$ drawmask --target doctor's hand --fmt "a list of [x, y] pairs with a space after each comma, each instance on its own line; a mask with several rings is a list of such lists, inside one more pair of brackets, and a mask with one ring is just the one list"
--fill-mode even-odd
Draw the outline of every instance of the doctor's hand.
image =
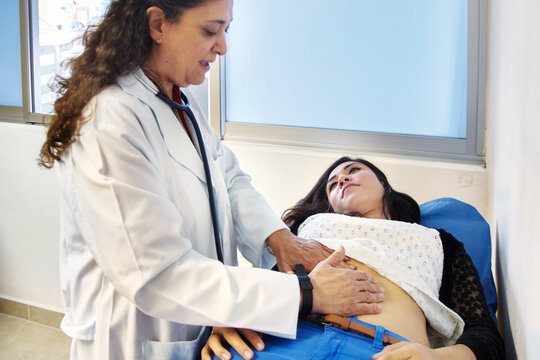
[[[334, 251], [314, 240], [299, 238], [287, 229], [282, 229], [273, 233], [267, 238], [267, 242], [276, 258], [279, 271], [284, 272], [293, 272], [295, 264], [303, 264], [307, 272], [312, 271], [316, 265], [330, 256]], [[356, 269], [353, 265], [345, 263], [346, 257], [337, 266], [350, 269]]]
[[247, 340], [253, 347], [259, 351], [264, 350], [264, 344], [260, 335], [254, 331], [246, 329], [240, 329], [228, 328], [214, 327], [211, 335], [206, 344], [201, 351], [201, 360], [211, 360], [214, 353], [217, 356], [222, 360], [227, 360], [231, 358], [231, 354], [223, 345], [224, 342], [231, 346], [246, 360], [253, 358], [253, 352], [245, 340]]
[[316, 266], [309, 276], [313, 286], [313, 307], [311, 311], [322, 314], [335, 314], [343, 316], [347, 316], [379, 313], [381, 309], [379, 303], [384, 300], [384, 287], [378, 286], [375, 279], [370, 275], [362, 271], [342, 268], [336, 266], [341, 263], [345, 257], [345, 250], [341, 245], [332, 255]]

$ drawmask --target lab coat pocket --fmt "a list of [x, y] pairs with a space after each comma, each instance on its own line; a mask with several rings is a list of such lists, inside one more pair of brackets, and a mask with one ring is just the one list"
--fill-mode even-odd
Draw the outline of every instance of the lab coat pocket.
[[65, 315], [61, 323], [61, 329], [64, 333], [70, 337], [78, 340], [82, 340], [89, 341], [94, 340], [95, 328], [95, 320], [91, 321], [87, 324], [79, 325], [74, 324], [69, 315]]
[[211, 332], [212, 327], [202, 327], [196, 339], [188, 341], [169, 342], [147, 341], [143, 341], [143, 354], [142, 359], [146, 360], [184, 359], [195, 359], [199, 357], [202, 348], [206, 342]]

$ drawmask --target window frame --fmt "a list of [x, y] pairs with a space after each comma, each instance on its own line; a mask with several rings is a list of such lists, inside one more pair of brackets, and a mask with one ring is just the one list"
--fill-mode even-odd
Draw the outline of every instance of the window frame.
[[[487, 34], [487, 0], [468, 0], [468, 65], [467, 134], [465, 139], [441, 138], [421, 136], [400, 135], [281, 126], [244, 124], [225, 122], [225, 85], [223, 73], [226, 58], [221, 56], [218, 66], [213, 66], [209, 78], [209, 115], [212, 126], [223, 140], [250, 142], [308, 148], [413, 156], [454, 160], [465, 162], [480, 163], [484, 161], [485, 105]], [[22, 107], [0, 106], [0, 121], [35, 124], [42, 124], [45, 114], [31, 112], [31, 101], [32, 77], [31, 70], [32, 58], [30, 20], [30, 12], [33, 0], [19, 0], [19, 13], [21, 49]]]
[[21, 64], [22, 94], [22, 107], [6, 106], [0, 105], [0, 122], [7, 122], [29, 124], [43, 124], [43, 120], [51, 115], [47, 114], [32, 112], [32, 56], [33, 52], [32, 45], [32, 32], [30, 27], [31, 23], [30, 17], [32, 6], [37, 6], [37, 0], [19, 0], [19, 18], [20, 30]]
[[26, 62], [28, 58], [26, 45], [28, 44], [27, 37], [27, 29], [26, 31], [27, 23], [26, 17], [27, 11], [27, 5], [25, 0], [19, 0], [19, 16], [20, 38], [21, 64], [22, 96], [22, 106], [10, 106], [0, 105], [0, 121], [4, 122], [23, 123], [30, 117], [27, 113], [28, 107], [28, 99], [25, 95], [28, 89], [27, 84], [28, 77], [25, 75], [27, 72]]
[[487, 0], [468, 0], [468, 49], [467, 72], [467, 122], [465, 139], [378, 133], [271, 125], [233, 123], [226, 121], [226, 97], [225, 70], [226, 56], [220, 58], [219, 65], [212, 67], [209, 79], [209, 112], [211, 125], [223, 140], [260, 143], [307, 148], [399, 155], [455, 160], [462, 162], [480, 163], [484, 162], [485, 104], [487, 29]]

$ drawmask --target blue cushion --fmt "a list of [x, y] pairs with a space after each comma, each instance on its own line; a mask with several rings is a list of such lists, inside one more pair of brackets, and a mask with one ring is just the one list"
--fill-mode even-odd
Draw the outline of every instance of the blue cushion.
[[462, 242], [478, 271], [492, 318], [496, 321], [495, 314], [497, 307], [497, 296], [491, 268], [491, 242], [489, 225], [478, 211], [473, 206], [452, 198], [439, 198], [420, 205], [421, 215], [421, 224], [430, 228], [441, 228], [453, 235], [458, 240]]

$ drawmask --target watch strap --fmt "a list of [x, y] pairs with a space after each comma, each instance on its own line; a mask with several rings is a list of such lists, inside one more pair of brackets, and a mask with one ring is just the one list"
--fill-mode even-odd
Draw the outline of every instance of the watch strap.
[[303, 318], [311, 314], [313, 305], [313, 286], [304, 266], [301, 264], [296, 264], [294, 267], [299, 283], [302, 294], [302, 306], [300, 310], [299, 317]]

